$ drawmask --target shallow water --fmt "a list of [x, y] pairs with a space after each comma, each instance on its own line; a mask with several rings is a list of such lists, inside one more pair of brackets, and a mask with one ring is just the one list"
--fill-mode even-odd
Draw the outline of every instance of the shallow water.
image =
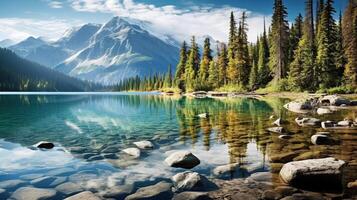
[[[357, 179], [357, 133], [343, 132], [333, 132], [331, 137], [340, 142], [334, 145], [312, 145], [309, 138], [321, 129], [308, 127], [304, 128], [298, 127], [293, 120], [299, 115], [287, 111], [282, 107], [289, 99], [272, 98], [254, 99], [248, 98], [226, 99], [195, 99], [172, 97], [165, 97], [154, 94], [65, 94], [58, 95], [50, 93], [45, 95], [31, 94], [21, 95], [17, 94], [0, 95], [0, 187], [7, 191], [0, 194], [0, 199], [7, 199], [17, 188], [29, 185], [42, 188], [52, 188], [64, 182], [74, 182], [84, 189], [103, 194], [111, 187], [130, 184], [140, 187], [152, 184], [185, 170], [167, 167], [163, 162], [170, 150], [188, 149], [201, 160], [201, 164], [192, 170], [213, 178], [212, 171], [214, 167], [230, 163], [239, 163], [238, 171], [218, 178], [227, 179], [246, 177], [255, 172], [267, 171], [276, 174], [278, 170], [276, 166], [289, 161], [306, 152], [312, 152], [315, 158], [331, 156], [350, 162], [345, 173], [348, 181]], [[283, 141], [278, 138], [278, 134], [271, 134], [264, 130], [272, 125], [271, 115], [282, 118], [289, 122], [283, 126], [293, 135], [291, 139]], [[120, 151], [125, 148], [134, 147], [133, 142], [141, 140], [151, 140], [155, 145], [154, 150], [146, 150], [139, 159], [134, 159]], [[324, 120], [342, 120], [346, 118], [356, 119], [356, 109], [339, 109], [333, 114], [315, 117]], [[39, 150], [31, 146], [40, 141], [55, 142], [56, 147], [51, 150]], [[288, 152], [297, 152], [293, 157], [283, 159], [278, 156]], [[22, 180], [16, 184], [8, 186], [9, 180]], [[196, 117], [202, 113], [208, 113], [208, 118]], [[277, 179], [272, 179], [273, 184], [279, 184]], [[62, 194], [58, 199], [68, 196]]]

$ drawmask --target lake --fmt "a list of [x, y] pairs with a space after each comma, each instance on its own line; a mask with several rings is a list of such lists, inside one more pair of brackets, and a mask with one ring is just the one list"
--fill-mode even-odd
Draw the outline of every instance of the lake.
[[[299, 115], [286, 111], [283, 106], [290, 99], [267, 97], [259, 99], [249, 98], [215, 99], [196, 99], [181, 97], [168, 97], [150, 93], [112, 93], [61, 94], [51, 93], [43, 94], [29, 93], [0, 95], [0, 188], [5, 189], [0, 194], [0, 199], [7, 199], [18, 187], [29, 186], [41, 188], [53, 188], [66, 182], [72, 182], [84, 189], [103, 195], [113, 187], [131, 184], [136, 188], [154, 184], [162, 180], [168, 180], [177, 173], [185, 170], [168, 166], [163, 162], [171, 150], [189, 150], [200, 159], [201, 163], [192, 170], [211, 178], [230, 179], [246, 177], [257, 172], [272, 172], [272, 184], [280, 184], [277, 175], [282, 164], [299, 157], [318, 158], [332, 156], [350, 163], [344, 173], [348, 180], [357, 180], [357, 136], [355, 132], [334, 132], [330, 134], [338, 143], [331, 145], [312, 145], [310, 137], [321, 129], [297, 126], [294, 120]], [[280, 140], [277, 134], [268, 133], [266, 129], [273, 126], [271, 116], [283, 119], [289, 123], [282, 125], [291, 133], [291, 140]], [[125, 148], [134, 147], [133, 141], [148, 140], [154, 144], [154, 149], [142, 151], [140, 158], [136, 159], [122, 152]], [[356, 109], [339, 109], [332, 114], [320, 116], [310, 115], [323, 120], [342, 120], [346, 118], [356, 119]], [[217, 177], [211, 172], [215, 167], [231, 163], [238, 163], [237, 171]], [[55, 143], [55, 148], [50, 150], [40, 150], [32, 146], [41, 141], [47, 141]], [[62, 199], [70, 195], [62, 193], [55, 198]], [[280, 156], [292, 152], [297, 154], [287, 157]], [[206, 118], [197, 117], [203, 113], [208, 113]]]

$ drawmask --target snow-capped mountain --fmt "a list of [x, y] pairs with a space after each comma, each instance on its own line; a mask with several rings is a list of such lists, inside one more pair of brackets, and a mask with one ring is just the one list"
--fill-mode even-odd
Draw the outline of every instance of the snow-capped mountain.
[[15, 42], [9, 39], [3, 39], [5, 40], [1, 40], [0, 43], [0, 47], [5, 48], [10, 46], [14, 44], [15, 44]]
[[166, 72], [169, 65], [175, 66], [178, 60], [179, 50], [175, 42], [170, 43], [166, 41], [167, 38], [159, 38], [150, 33], [139, 25], [119, 17], [114, 17], [110, 21], [103, 25], [93, 24], [87, 24], [67, 31], [62, 38], [54, 42], [47, 42], [39, 38], [35, 38], [31, 37], [9, 48], [22, 57], [39, 63], [70, 75], [84, 79], [109, 84], [116, 83], [126, 78], [136, 76], [145, 76], [153, 74]]

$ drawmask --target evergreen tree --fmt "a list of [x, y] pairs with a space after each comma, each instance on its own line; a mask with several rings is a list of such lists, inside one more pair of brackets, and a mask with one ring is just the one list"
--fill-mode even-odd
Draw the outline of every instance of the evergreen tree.
[[243, 12], [242, 15], [239, 27], [237, 41], [238, 41], [237, 46], [237, 50], [235, 54], [236, 55], [235, 60], [236, 58], [237, 70], [237, 78], [236, 82], [241, 85], [246, 86], [247, 85], [249, 80], [250, 64], [248, 41], [247, 36], [248, 26], [246, 22], [247, 21], [247, 17], [245, 12]]
[[210, 63], [212, 59], [210, 44], [210, 39], [208, 38], [206, 38], [204, 42], [204, 45], [203, 54], [199, 70], [199, 77], [200, 85], [204, 85], [208, 82], [207, 81], [209, 75], [208, 70], [209, 72]]
[[289, 44], [289, 49], [288, 62], [290, 63], [293, 61], [294, 57], [294, 52], [297, 48], [299, 42], [302, 36], [302, 28], [303, 18], [301, 14], [300, 13], [296, 19], [295, 18], [295, 22], [291, 27], [290, 31]]
[[231, 12], [230, 19], [229, 35], [228, 46], [229, 50], [232, 51], [232, 57], [234, 57], [234, 53], [236, 49], [237, 30], [237, 27], [235, 19], [234, 14], [235, 13]]
[[169, 65], [167, 75], [166, 73], [164, 84], [164, 88], [171, 88], [172, 86], [172, 72], [171, 65]]
[[227, 84], [227, 72], [228, 58], [228, 54], [226, 45], [223, 43], [222, 43], [220, 48], [218, 52], [219, 52], [218, 55], [217, 66], [219, 70], [219, 81], [220, 79], [219, 86], [221, 86]]
[[316, 21], [315, 25], [317, 26], [315, 28], [316, 36], [320, 35], [319, 34], [319, 29], [320, 19], [324, 9], [324, 0], [317, 0], [316, 11]]
[[257, 65], [255, 60], [253, 58], [252, 67], [252, 68], [250, 72], [249, 79], [249, 89], [253, 90], [257, 89], [258, 81], [258, 65]]
[[337, 81], [336, 80], [337, 75], [336, 60], [334, 56], [336, 55], [336, 25], [334, 20], [333, 15], [335, 11], [333, 7], [333, 0], [327, 0], [322, 14], [320, 20], [319, 29], [318, 27], [319, 32], [317, 42], [318, 47], [317, 48], [317, 59], [318, 69], [317, 71], [320, 79], [319, 84], [320, 82], [320, 88], [323, 89], [332, 87], [336, 86]]
[[210, 85], [211, 89], [214, 89], [219, 87], [220, 80], [219, 77], [219, 70], [215, 61], [213, 60], [211, 60], [209, 66], [209, 71], [208, 84]]
[[344, 71], [345, 76], [346, 84], [356, 89], [357, 87], [357, 1], [355, 0], [349, 0], [349, 2], [344, 14], [342, 22], [343, 44], [344, 49], [347, 61], [345, 68], [345, 73]]
[[[336, 35], [336, 54], [335, 56], [336, 60], [337, 76], [339, 77], [343, 77], [343, 75], [345, 68], [346, 60], [343, 47], [343, 43], [342, 28], [342, 14], [340, 11], [339, 18], [339, 22], [337, 26]], [[336, 84], [340, 85], [342, 84], [342, 80], [341, 80]]]
[[279, 80], [285, 78], [287, 72], [288, 50], [289, 32], [289, 28], [288, 23], [286, 19], [287, 15], [286, 7], [283, 4], [282, 0], [275, 0], [274, 7], [274, 11], [272, 19], [271, 35], [270, 40], [270, 56], [269, 65], [271, 69], [274, 73], [274, 79]]
[[187, 59], [187, 45], [185, 41], [182, 44], [181, 50], [180, 51], [180, 55], [179, 62], [176, 68], [175, 79], [175, 84], [179, 89], [184, 90], [185, 86], [184, 85], [185, 75], [185, 71]]
[[185, 81], [186, 91], [191, 91], [195, 90], [195, 85], [196, 87], [197, 80], [196, 80], [199, 67], [200, 60], [199, 49], [194, 36], [193, 36], [191, 40], [191, 47], [189, 51], [189, 55], [187, 60], [185, 72]]
[[269, 51], [268, 40], [265, 25], [265, 19], [264, 22], [264, 31], [259, 43], [259, 47], [258, 66], [258, 87], [265, 87], [271, 79], [271, 73], [268, 65], [269, 61]]

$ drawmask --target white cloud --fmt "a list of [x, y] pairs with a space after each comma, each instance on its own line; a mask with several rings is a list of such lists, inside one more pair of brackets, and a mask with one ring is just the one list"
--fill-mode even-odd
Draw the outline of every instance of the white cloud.
[[[239, 8], [227, 6], [216, 8], [208, 6], [191, 6], [186, 9], [180, 9], [172, 5], [170, 5], [159, 7], [151, 4], [137, 3], [132, 0], [70, 0], [72, 8], [78, 11], [85, 12], [94, 12], [113, 13], [114, 15], [146, 21], [150, 24], [149, 28], [156, 32], [168, 34], [173, 36], [180, 41], [189, 39], [190, 36], [194, 35], [200, 37], [207, 35], [210, 35], [214, 38], [221, 41], [227, 41], [229, 18], [231, 10], [236, 13], [237, 19], [243, 11], [246, 11], [248, 15], [249, 30], [248, 35], [250, 41], [255, 41], [258, 34], [260, 34], [263, 30], [263, 14], [255, 13]], [[266, 24], [269, 25], [269, 19]]]
[[58, 1], [49, 1], [48, 5], [52, 8], [58, 9], [63, 7], [63, 3]]
[[5, 39], [10, 39], [16, 41], [20, 41], [30, 36], [38, 37], [42, 36], [51, 40], [54, 40], [58, 38], [63, 35], [63, 32], [73, 26], [81, 24], [81, 22], [77, 20], [70, 21], [54, 19], [42, 20], [22, 18], [0, 18], [0, 27], [2, 27], [0, 30], [0, 40]]

